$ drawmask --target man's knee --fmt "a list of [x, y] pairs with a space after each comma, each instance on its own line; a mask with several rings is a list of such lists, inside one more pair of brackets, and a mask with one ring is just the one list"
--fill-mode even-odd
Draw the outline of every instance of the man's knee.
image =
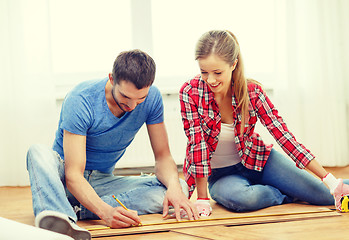
[[183, 192], [188, 198], [189, 196], [189, 189], [187, 184], [183, 179], [179, 179], [180, 184]]
[[35, 166], [35, 168], [52, 168], [52, 167], [56, 168], [58, 163], [56, 160], [57, 159], [53, 150], [47, 146], [42, 144], [34, 144], [29, 147], [27, 154], [26, 160], [27, 166], [27, 170]]
[[163, 209], [163, 205], [166, 192], [166, 190], [167, 189], [159, 187], [161, 188], [154, 189], [144, 194], [144, 200], [135, 205], [137, 210], [138, 208], [138, 212], [140, 215], [145, 214], [161, 213]]
[[42, 145], [38, 144], [35, 144], [30, 146], [27, 152], [26, 163], [27, 161], [27, 169], [30, 167], [28, 166], [33, 164], [33, 161], [37, 160], [36, 156], [39, 155], [42, 149]]

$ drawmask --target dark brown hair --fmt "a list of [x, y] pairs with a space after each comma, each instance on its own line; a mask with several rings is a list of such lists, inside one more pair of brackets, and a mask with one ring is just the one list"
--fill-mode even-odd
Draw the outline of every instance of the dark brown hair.
[[117, 84], [121, 81], [127, 81], [131, 82], [135, 85], [137, 89], [141, 89], [152, 85], [154, 81], [155, 77], [156, 67], [154, 60], [146, 53], [140, 50], [136, 49], [134, 50], [121, 52], [117, 57], [114, 62], [112, 73], [115, 84]]

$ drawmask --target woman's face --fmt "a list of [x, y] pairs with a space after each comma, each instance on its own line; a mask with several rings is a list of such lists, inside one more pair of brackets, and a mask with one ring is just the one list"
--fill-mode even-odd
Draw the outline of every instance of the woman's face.
[[205, 58], [199, 58], [198, 63], [201, 71], [201, 75], [202, 79], [206, 82], [214, 93], [220, 93], [225, 94], [231, 87], [232, 73], [236, 66], [237, 59], [232, 66], [222, 59], [215, 54], [211, 54], [211, 55]]

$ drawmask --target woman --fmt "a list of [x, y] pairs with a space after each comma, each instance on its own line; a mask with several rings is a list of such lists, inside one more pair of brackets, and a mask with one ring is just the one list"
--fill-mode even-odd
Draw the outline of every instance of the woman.
[[[188, 139], [184, 169], [185, 178], [189, 186], [190, 196], [197, 185], [197, 199], [196, 205], [201, 215], [209, 215], [212, 211], [209, 202], [207, 187], [207, 182], [210, 195], [216, 202], [230, 209], [238, 212], [255, 210], [298, 200], [317, 205], [330, 205], [334, 203], [333, 195], [335, 199], [336, 208], [340, 211], [340, 200], [342, 196], [349, 193], [349, 186], [326, 171], [315, 159], [314, 155], [295, 139], [258, 82], [245, 78], [239, 45], [235, 36], [230, 31], [209, 31], [200, 38], [196, 47], [196, 58], [202, 73], [184, 84], [180, 91], [181, 112], [185, 131]], [[284, 151], [294, 162], [282, 154], [273, 149], [271, 145], [266, 145], [258, 134], [253, 131], [258, 118], [280, 145]], [[307, 168], [324, 182], [320, 181], [302, 168]], [[349, 184], [349, 179], [344, 181]], [[326, 188], [325, 183], [330, 190]]]

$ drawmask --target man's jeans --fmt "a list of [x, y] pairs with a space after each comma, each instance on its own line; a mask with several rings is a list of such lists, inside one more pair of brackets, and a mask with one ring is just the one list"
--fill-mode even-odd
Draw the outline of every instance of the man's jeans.
[[[98, 219], [98, 216], [88, 210], [80, 204], [66, 188], [65, 177], [64, 162], [56, 152], [46, 146], [40, 145], [33, 145], [29, 150], [27, 156], [27, 167], [29, 174], [31, 186], [34, 214], [36, 215], [44, 210], [51, 210], [60, 212], [66, 214], [76, 220], [78, 219], [74, 209], [81, 208], [79, 219]], [[112, 196], [115, 195], [128, 209], [135, 210], [140, 214], [157, 213], [162, 212], [163, 206], [163, 202], [166, 191], [166, 187], [154, 176], [143, 175], [141, 176], [116, 176], [95, 170], [85, 170], [84, 176], [102, 200], [111, 206], [116, 207], [120, 206]], [[184, 193], [188, 195], [188, 187], [184, 181], [180, 180]]]
[[[305, 170], [299, 169], [292, 160], [273, 149], [262, 172], [253, 171], [246, 168], [240, 163], [232, 166], [216, 169], [212, 169], [212, 173], [209, 179], [209, 191], [212, 198], [220, 204], [234, 211], [240, 212], [256, 210], [280, 204], [293, 202], [296, 200], [304, 201], [316, 205], [334, 205], [334, 199], [327, 187], [317, 178], [313, 176]], [[348, 184], [349, 180], [344, 180], [344, 183]]]

